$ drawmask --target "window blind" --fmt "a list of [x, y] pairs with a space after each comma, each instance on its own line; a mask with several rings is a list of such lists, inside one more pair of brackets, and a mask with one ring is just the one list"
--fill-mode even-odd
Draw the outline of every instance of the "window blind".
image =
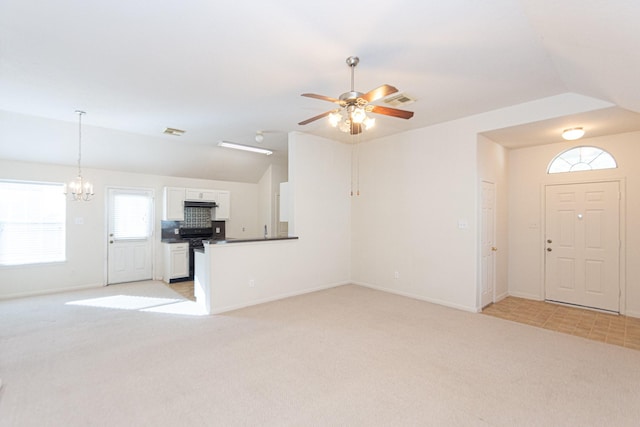
[[112, 233], [115, 240], [139, 240], [148, 238], [151, 234], [150, 220], [151, 210], [151, 202], [150, 195], [145, 193], [117, 192], [113, 195], [112, 224], [113, 229]]
[[57, 262], [65, 261], [66, 243], [66, 202], [63, 193], [63, 184], [53, 183], [40, 183], [5, 181], [0, 181], [0, 265], [14, 265]]

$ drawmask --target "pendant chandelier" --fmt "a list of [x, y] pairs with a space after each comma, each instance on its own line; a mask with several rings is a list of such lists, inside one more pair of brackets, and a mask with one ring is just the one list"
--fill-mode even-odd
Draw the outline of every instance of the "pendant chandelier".
[[94, 194], [93, 184], [83, 179], [81, 167], [81, 155], [82, 133], [82, 115], [87, 114], [83, 111], [77, 110], [79, 124], [78, 131], [78, 173], [77, 177], [65, 186], [64, 193], [65, 195], [70, 193], [72, 201], [89, 201]]

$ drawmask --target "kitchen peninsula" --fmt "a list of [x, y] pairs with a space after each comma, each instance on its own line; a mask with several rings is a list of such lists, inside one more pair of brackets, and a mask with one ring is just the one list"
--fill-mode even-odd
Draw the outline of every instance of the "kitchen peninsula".
[[248, 306], [292, 296], [297, 294], [289, 276], [289, 266], [298, 250], [299, 241], [297, 237], [260, 237], [204, 241], [203, 249], [195, 252], [195, 267], [194, 292], [197, 302], [209, 314], [216, 314]]

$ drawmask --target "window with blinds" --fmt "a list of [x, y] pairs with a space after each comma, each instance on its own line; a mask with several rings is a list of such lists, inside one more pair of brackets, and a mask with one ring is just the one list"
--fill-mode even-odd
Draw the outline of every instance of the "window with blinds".
[[61, 262], [66, 260], [66, 203], [63, 191], [63, 184], [53, 183], [40, 183], [9, 181], [0, 181], [0, 265], [14, 265]]
[[147, 239], [151, 234], [151, 225], [150, 221], [151, 211], [151, 195], [147, 192], [139, 192], [123, 190], [116, 190], [112, 196], [112, 216], [111, 221], [113, 238], [116, 240], [138, 240]]

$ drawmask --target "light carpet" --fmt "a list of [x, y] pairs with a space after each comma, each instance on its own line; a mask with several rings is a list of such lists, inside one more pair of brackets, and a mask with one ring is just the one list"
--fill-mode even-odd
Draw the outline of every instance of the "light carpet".
[[[473, 314], [352, 285], [322, 291], [213, 316], [192, 316], [148, 309], [172, 305], [180, 296], [159, 282], [143, 282], [61, 294], [0, 301], [0, 426], [413, 426], [637, 426], [640, 417], [640, 352], [482, 315]], [[136, 297], [127, 309], [110, 308], [101, 302], [116, 301], [124, 307], [123, 296]]]

